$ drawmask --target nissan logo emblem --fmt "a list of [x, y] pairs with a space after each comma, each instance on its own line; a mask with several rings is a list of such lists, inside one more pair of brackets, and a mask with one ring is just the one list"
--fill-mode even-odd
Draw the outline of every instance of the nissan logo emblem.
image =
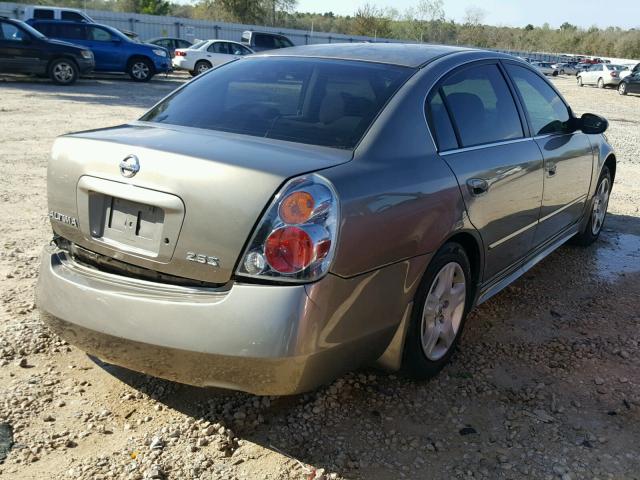
[[136, 175], [140, 169], [139, 159], [134, 155], [129, 155], [124, 159], [120, 162], [119, 166], [120, 172], [123, 177], [130, 178]]

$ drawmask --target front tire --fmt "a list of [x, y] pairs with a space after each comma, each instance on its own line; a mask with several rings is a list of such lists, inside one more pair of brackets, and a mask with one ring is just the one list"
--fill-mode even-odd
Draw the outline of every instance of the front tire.
[[154, 68], [152, 63], [148, 59], [142, 58], [133, 58], [129, 63], [127, 72], [133, 81], [140, 82], [148, 82], [154, 75]]
[[597, 83], [597, 87], [601, 89], [605, 88], [603, 87], [605, 86], [602, 78], [599, 78]]
[[617, 90], [620, 95], [627, 95], [627, 93], [626, 84], [623, 82], [621, 82], [618, 86]]
[[458, 343], [468, 311], [471, 305], [472, 279], [469, 259], [463, 247], [457, 243], [451, 242], [444, 245], [435, 255], [428, 267], [415, 297], [410, 325], [406, 336], [403, 360], [403, 370], [410, 376], [417, 379], [427, 379], [433, 377], [448, 363]]
[[584, 86], [583, 81], [581, 76], [578, 76], [577, 79], [578, 86], [582, 87]]
[[581, 246], [588, 246], [595, 242], [598, 238], [601, 232], [606, 216], [612, 185], [612, 179], [609, 169], [606, 165], [603, 169], [599, 178], [595, 193], [591, 200], [590, 215], [585, 229], [574, 237], [574, 243]]
[[78, 68], [73, 60], [63, 58], [61, 59], [57, 59], [52, 62], [49, 67], [49, 77], [56, 85], [71, 85], [75, 83], [79, 76]]

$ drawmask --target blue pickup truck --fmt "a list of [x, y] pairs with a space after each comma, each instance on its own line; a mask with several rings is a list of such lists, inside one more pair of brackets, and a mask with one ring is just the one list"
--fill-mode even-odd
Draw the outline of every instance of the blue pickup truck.
[[171, 60], [167, 50], [156, 45], [139, 43], [133, 41], [117, 29], [106, 25], [68, 21], [44, 20], [31, 20], [27, 22], [47, 37], [62, 40], [89, 48], [93, 52], [95, 59], [95, 72], [123, 72], [128, 74], [134, 81], [145, 82], [150, 80], [155, 74], [169, 71], [171, 67]]

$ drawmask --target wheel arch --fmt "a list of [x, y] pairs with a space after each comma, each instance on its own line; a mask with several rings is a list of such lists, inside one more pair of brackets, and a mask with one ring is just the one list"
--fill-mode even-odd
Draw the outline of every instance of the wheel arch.
[[152, 59], [148, 56], [144, 54], [138, 53], [133, 53], [135, 54], [130, 55], [126, 63], [126, 69], [128, 70], [133, 62], [136, 60], [140, 59], [148, 61], [151, 67], [152, 71], [152, 72], [155, 76], [156, 70], [156, 68], [154, 63]]
[[[615, 177], [617, 165], [617, 161], [616, 157], [614, 153], [610, 153], [606, 158], [603, 167], [605, 166], [608, 167], [609, 171], [611, 175], [611, 180], [613, 184]], [[601, 171], [599, 174], [600, 175]]]
[[60, 53], [52, 56], [47, 63], [46, 72], [48, 74], [50, 73], [51, 67], [54, 62], [61, 59], [65, 60], [70, 61], [74, 64], [77, 69], [79, 70], [79, 68], [78, 64], [76, 60], [72, 55], [65, 53]]
[[468, 229], [453, 232], [441, 245], [452, 242], [460, 244], [463, 248], [469, 259], [471, 270], [473, 290], [472, 292], [472, 298], [474, 298], [482, 278], [482, 273], [484, 269], [484, 258], [481, 238], [477, 231]]

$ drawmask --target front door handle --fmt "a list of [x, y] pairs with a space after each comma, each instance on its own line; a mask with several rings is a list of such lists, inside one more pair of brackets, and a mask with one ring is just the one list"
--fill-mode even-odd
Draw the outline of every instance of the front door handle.
[[489, 184], [486, 180], [479, 178], [472, 178], [466, 181], [467, 186], [472, 196], [480, 196], [486, 194], [489, 188]]
[[557, 170], [557, 165], [555, 164], [550, 164], [547, 169], [548, 176], [550, 176], [550, 177], [555, 175]]

